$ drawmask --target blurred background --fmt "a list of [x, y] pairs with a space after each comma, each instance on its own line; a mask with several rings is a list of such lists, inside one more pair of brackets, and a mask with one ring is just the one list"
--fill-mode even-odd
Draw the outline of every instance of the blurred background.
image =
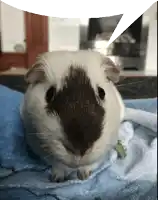
[[[95, 18], [65, 19], [43, 16], [30, 13], [19, 10], [0, 1], [0, 83], [19, 90], [21, 91], [25, 91], [26, 85], [23, 79], [23, 76], [32, 65], [37, 55], [43, 52], [57, 50], [68, 50], [91, 49], [98, 51], [110, 57], [121, 69], [121, 82], [117, 85], [124, 97], [129, 98], [144, 97], [149, 97], [156, 96], [157, 68], [157, 2], [155, 3], [141, 16], [123, 33], [106, 49], [106, 44], [120, 20], [122, 15], [100, 18]], [[142, 91], [141, 95], [138, 91]]]

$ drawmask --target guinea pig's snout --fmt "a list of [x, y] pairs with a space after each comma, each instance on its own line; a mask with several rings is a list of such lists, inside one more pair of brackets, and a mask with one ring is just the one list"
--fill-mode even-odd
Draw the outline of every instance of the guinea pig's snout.
[[66, 148], [68, 151], [78, 156], [83, 157], [92, 147], [95, 141], [100, 137], [101, 131], [101, 124], [96, 122], [98, 121], [96, 119], [94, 116], [91, 116], [87, 113], [86, 113], [82, 116], [72, 117], [68, 117], [66, 118], [68, 119], [63, 121], [63, 126], [66, 137], [70, 145]]
[[69, 146], [65, 146], [64, 144], [64, 147], [68, 153], [70, 153], [75, 156], [77, 156], [77, 161], [80, 157], [80, 160], [86, 153], [88, 147], [86, 148], [82, 148], [84, 147], [80, 148], [77, 146], [74, 147], [74, 144], [72, 147], [72, 144], [69, 144]]

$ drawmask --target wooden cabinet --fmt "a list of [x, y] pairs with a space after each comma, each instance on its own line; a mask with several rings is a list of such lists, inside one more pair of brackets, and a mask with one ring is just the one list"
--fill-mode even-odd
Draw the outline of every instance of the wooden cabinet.
[[48, 17], [40, 15], [30, 13], [26, 12], [25, 15], [26, 33], [26, 50], [27, 54], [26, 59], [27, 63], [27, 67], [30, 67], [33, 63], [37, 55], [40, 53], [48, 51]]
[[[31, 67], [31, 66], [35, 60], [36, 56], [41, 53], [44, 52], [48, 51], [48, 17], [31, 13], [22, 11], [20, 11], [23, 15], [23, 32], [25, 33], [21, 33], [20, 37], [16, 37], [16, 32], [18, 33], [18, 30], [14, 33], [15, 37], [13, 38], [19, 38], [16, 40], [17, 39], [13, 39], [17, 41], [17, 46], [15, 45], [15, 41], [13, 41], [11, 34], [11, 30], [15, 29], [14, 28], [14, 25], [12, 24], [12, 20], [4, 20], [3, 23], [5, 22], [9, 24], [13, 28], [7, 27], [11, 28], [7, 31], [7, 28], [5, 33], [10, 34], [10, 39], [9, 37], [8, 42], [9, 44], [13, 43], [11, 47], [11, 45], [4, 48], [0, 48], [0, 71], [4, 71], [14, 67], [15, 68], [27, 68]], [[24, 45], [24, 47], [23, 51], [17, 51], [13, 49], [13, 45], [17, 47], [18, 48], [20, 48], [19, 42], [20, 43], [22, 48]], [[13, 13], [11, 13], [12, 9], [15, 9], [13, 8], [9, 8], [8, 11], [7, 15], [11, 15], [13, 19]], [[0, 47], [2, 47], [1, 41], [3, 40], [3, 35], [5, 36], [5, 34], [1, 34], [0, 35]], [[15, 28], [18, 29], [18, 24]], [[0, 27], [2, 24], [2, 22], [0, 22]], [[1, 33], [1, 27], [0, 29], [0, 33]], [[1, 17], [1, 13], [0, 11], [0, 15]], [[2, 20], [1, 18], [0, 16], [0, 20]]]

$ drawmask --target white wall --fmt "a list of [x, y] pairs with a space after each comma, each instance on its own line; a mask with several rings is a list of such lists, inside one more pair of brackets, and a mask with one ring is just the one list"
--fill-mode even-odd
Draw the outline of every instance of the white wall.
[[24, 17], [24, 12], [8, 5], [2, 2], [1, 3], [1, 13], [0, 11], [1, 17], [0, 15], [1, 23], [1, 31], [2, 43], [1, 41], [2, 47], [2, 51], [5, 52], [15, 52], [15, 45], [20, 44], [22, 44], [25, 48], [25, 41], [24, 43], [25, 36]]
[[[1, 10], [0, 14], [1, 22], [2, 47], [2, 51], [5, 52], [15, 52], [15, 45], [20, 44], [24, 46], [25, 49], [25, 41], [24, 43], [25, 35], [24, 16], [24, 12], [8, 5], [2, 2], [1, 3]], [[75, 50], [79, 49], [80, 37], [80, 32], [79, 28], [80, 20], [78, 19], [65, 19], [55, 18], [49, 17], [48, 24], [49, 22], [49, 51], [58, 50], [68, 49], [71, 50]]]
[[145, 68], [145, 72], [146, 74], [157, 75], [157, 1], [146, 13], [147, 16], [149, 16], [149, 31], [147, 47], [147, 52]]
[[79, 27], [80, 21], [79, 19], [64, 19], [49, 17], [49, 51], [60, 50], [77, 50], [79, 49], [80, 41], [80, 31]]

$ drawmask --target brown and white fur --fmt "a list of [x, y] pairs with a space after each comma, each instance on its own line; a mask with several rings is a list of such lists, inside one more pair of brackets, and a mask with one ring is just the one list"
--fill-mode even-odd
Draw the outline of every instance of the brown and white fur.
[[[55, 181], [64, 181], [68, 175], [67, 169], [72, 168], [77, 170], [79, 179], [86, 179], [94, 169], [98, 166], [107, 152], [116, 144], [120, 123], [124, 116], [124, 106], [121, 97], [113, 83], [118, 81], [119, 71], [111, 60], [97, 52], [84, 51], [58, 51], [46, 53], [39, 56], [33, 66], [26, 75], [26, 80], [29, 84], [21, 108], [21, 114], [26, 130], [26, 138], [28, 143], [34, 152], [46, 160], [51, 165], [55, 157], [59, 161], [53, 166], [52, 177]], [[35, 131], [29, 128], [35, 126]]]

